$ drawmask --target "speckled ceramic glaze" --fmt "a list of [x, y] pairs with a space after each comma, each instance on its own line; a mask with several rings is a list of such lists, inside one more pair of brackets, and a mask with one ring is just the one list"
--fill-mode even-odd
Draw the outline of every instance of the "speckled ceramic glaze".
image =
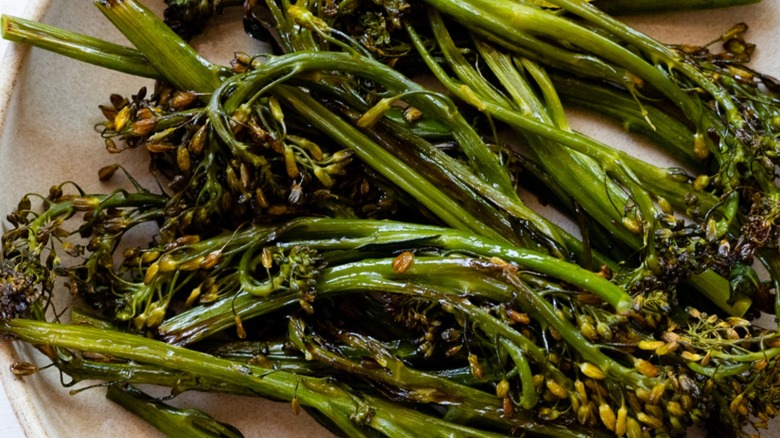
[[[110, 93], [131, 94], [151, 82], [83, 64], [41, 51], [0, 45], [0, 192], [0, 217], [4, 217], [25, 192], [46, 192], [50, 186], [68, 179], [76, 180], [88, 191], [107, 191], [96, 179], [97, 168], [120, 160], [132, 174], [140, 175], [145, 171], [143, 162], [130, 154], [108, 155], [93, 127], [101, 118], [96, 105], [106, 102]], [[72, 396], [61, 386], [59, 374], [53, 368], [23, 380], [11, 375], [8, 365], [17, 360], [39, 361], [33, 350], [4, 343], [0, 344], [0, 383], [8, 395], [23, 433], [30, 437], [154, 436], [158, 433], [105, 399], [103, 389], [92, 389]], [[751, 25], [748, 37], [759, 45], [754, 65], [758, 70], [779, 76], [780, 57], [778, 39], [780, 19], [780, 6], [774, 0], [765, 0], [762, 4], [726, 10], [632, 18], [633, 25], [665, 42], [706, 43], [741, 20]], [[247, 437], [322, 436], [327, 433], [305, 415], [293, 416], [289, 405], [243, 398], [192, 393], [176, 398], [177, 405], [198, 407], [238, 427]], [[88, 0], [0, 0], [0, 11], [35, 19], [76, 31], [116, 41], [124, 41]], [[228, 32], [230, 25], [223, 25], [193, 43], [214, 62], [227, 63], [235, 48], [250, 52], [261, 50], [241, 34]], [[624, 133], [592, 126], [586, 118], [575, 117], [573, 124], [576, 129], [601, 138], [614, 146], [627, 145], [635, 153], [648, 158]], [[162, 0], [148, 1], [157, 12], [162, 10]]]

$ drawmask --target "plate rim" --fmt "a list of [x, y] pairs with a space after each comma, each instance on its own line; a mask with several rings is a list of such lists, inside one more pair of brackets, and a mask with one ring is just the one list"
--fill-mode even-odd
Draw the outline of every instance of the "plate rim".
[[[10, 372], [1, 372], [0, 377], [0, 390], [4, 395], [21, 429], [25, 436], [46, 437], [51, 436], [45, 427], [32, 398], [33, 394], [26, 388], [23, 380]], [[20, 44], [10, 43], [0, 53], [0, 65], [4, 66], [5, 72], [0, 77], [0, 132], [3, 131], [8, 120], [11, 97], [17, 84], [20, 71], [31, 48]], [[17, 8], [11, 7], [9, 11], [18, 16], [37, 21], [41, 20], [51, 4], [51, 0], [30, 0]], [[12, 342], [0, 342], [0, 363], [13, 363], [19, 360], [19, 353]]]

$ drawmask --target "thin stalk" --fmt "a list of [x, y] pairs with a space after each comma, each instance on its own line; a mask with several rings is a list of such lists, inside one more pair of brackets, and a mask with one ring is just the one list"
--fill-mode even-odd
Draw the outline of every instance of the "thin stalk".
[[152, 340], [144, 337], [91, 327], [18, 319], [0, 323], [0, 331], [35, 345], [47, 345], [87, 352], [99, 353], [156, 366], [164, 369], [175, 370], [222, 381], [228, 384], [245, 387], [258, 395], [279, 400], [296, 400], [299, 405], [315, 409], [337, 424], [346, 422], [353, 428], [369, 428], [390, 436], [406, 436], [416, 430], [428, 430], [433, 437], [463, 437], [482, 436], [499, 438], [503, 435], [451, 423], [369, 395], [360, 395], [347, 391], [344, 385], [334, 383], [326, 378], [301, 377], [289, 372], [268, 369], [217, 358], [210, 355]]
[[518, 376], [521, 383], [521, 391], [519, 404], [524, 409], [531, 410], [538, 402], [539, 396], [536, 392], [535, 386], [533, 382], [533, 375], [528, 361], [522, 351], [514, 344], [505, 338], [500, 338], [500, 345], [508, 352], [518, 371]]
[[[617, 177], [630, 192], [633, 198], [639, 205], [644, 220], [652, 224], [655, 220], [655, 208], [640, 180], [625, 163], [634, 163], [638, 161], [624, 152], [615, 150], [583, 135], [562, 129], [551, 124], [549, 116], [532, 95], [524, 81], [516, 75], [512, 77], [499, 75], [499, 79], [505, 77], [505, 86], [514, 87], [516, 91], [514, 95], [529, 107], [531, 116], [527, 116], [514, 108], [508, 108], [496, 102], [485, 99], [479, 101], [478, 106], [498, 119], [505, 122], [522, 133], [529, 133], [554, 142], [546, 147], [535, 148], [534, 152], [543, 159], [549, 172], [554, 172], [556, 181], [568, 188], [567, 192], [575, 196], [579, 204], [600, 223], [634, 249], [639, 249], [648, 243], [625, 227], [620, 226], [623, 210], [615, 207], [625, 205], [629, 199], [620, 197], [619, 191], [605, 199], [603, 178], [593, 176], [602, 173], [601, 169]], [[743, 315], [751, 303], [747, 297], [740, 297], [736, 303], [732, 303], [728, 283], [725, 279], [717, 280], [718, 275], [710, 270], [702, 274], [693, 276], [691, 282], [706, 296], [724, 310], [736, 315]], [[407, 28], [414, 45], [436, 77], [454, 94], [473, 105], [474, 97], [464, 94], [462, 90], [430, 56], [419, 37], [412, 28]], [[562, 144], [601, 163], [595, 166], [575, 160], [576, 156], [571, 153], [556, 152], [553, 144]], [[446, 43], [448, 39], [434, 15], [432, 22], [440, 41]], [[651, 267], [654, 262], [652, 247], [646, 246]], [[652, 227], [645, 227], [645, 240]], [[490, 53], [483, 50], [482, 54], [489, 57]], [[499, 67], [497, 59], [494, 66]]]
[[223, 67], [213, 65], [204, 59], [177, 35], [150, 10], [136, 0], [99, 0], [94, 3], [98, 8], [120, 32], [127, 37], [130, 41], [169, 82], [181, 90], [191, 90], [201, 93], [211, 93], [219, 86], [226, 71]]
[[509, 236], [500, 235], [480, 221], [432, 184], [414, 170], [406, 166], [351, 125], [329, 111], [314, 99], [296, 88], [285, 86], [276, 86], [274, 92], [282, 101], [289, 105], [316, 127], [337, 142], [352, 149], [358, 157], [419, 201], [428, 208], [444, 222], [453, 228], [472, 231], [476, 233], [496, 240], [505, 241]]
[[188, 345], [235, 326], [237, 317], [241, 320], [248, 320], [284, 308], [298, 304], [300, 299], [299, 295], [291, 293], [280, 293], [261, 299], [245, 291], [240, 291], [236, 294], [220, 300], [209, 306], [196, 307], [165, 320], [158, 328], [158, 338], [172, 345]]
[[[707, 77], [700, 71], [685, 61], [682, 56], [665, 45], [634, 29], [602, 12], [589, 3], [578, 0], [551, 0], [550, 3], [554, 4], [583, 18], [617, 36], [646, 54], [653, 62], [681, 72], [684, 75], [707, 92], [719, 103], [728, 123], [729, 129], [738, 129], [744, 127], [745, 121], [739, 112], [739, 108], [728, 93]], [[701, 112], [696, 106], [680, 105], [681, 102], [672, 99], [692, 122], [697, 123]], [[654, 84], [657, 88], [659, 84]], [[663, 91], [663, 87], [658, 89]], [[666, 95], [671, 98], [671, 94]]]
[[343, 370], [352, 375], [364, 377], [400, 389], [404, 398], [419, 403], [433, 403], [449, 405], [456, 404], [464, 408], [482, 412], [492, 420], [503, 423], [500, 410], [501, 401], [494, 395], [469, 386], [457, 383], [450, 380], [411, 368], [401, 360], [382, 348], [375, 345], [371, 339], [363, 338], [357, 334], [339, 333], [340, 338], [348, 337], [354, 343], [359, 343], [381, 367], [375, 368], [365, 367], [360, 361], [344, 357], [339, 347], [330, 344], [326, 346], [340, 350], [337, 354], [324, 346], [316, 343], [312, 336], [306, 334], [307, 327], [301, 319], [291, 318], [289, 324], [289, 339], [294, 346], [313, 360], [325, 363], [334, 368]]
[[[634, 302], [624, 290], [598, 275], [580, 267], [551, 256], [451, 229], [386, 221], [305, 218], [294, 221], [279, 229], [254, 227], [238, 233], [215, 237], [212, 241], [204, 240], [187, 249], [188, 258], [180, 259], [181, 263], [200, 257], [223, 245], [214, 242], [231, 242], [231, 247], [223, 247], [224, 257], [234, 254], [243, 242], [256, 242], [256, 246], [276, 244], [285, 247], [304, 246], [324, 252], [353, 251], [352, 255], [341, 259], [338, 263], [349, 263], [366, 257], [365, 251], [375, 248], [412, 249], [418, 246], [441, 249], [445, 251], [499, 258], [525, 269], [557, 279], [599, 296], [615, 308], [618, 313], [627, 313]], [[261, 300], [244, 290], [233, 296], [228, 296], [211, 304], [190, 309], [164, 321], [158, 329], [159, 336], [167, 342], [179, 345], [194, 342], [235, 325], [235, 317], [246, 320], [298, 303], [299, 296], [289, 292], [279, 292]], [[319, 286], [327, 283], [338, 267], [332, 266], [324, 271], [318, 279], [318, 297], [325, 293]], [[278, 241], [269, 240], [264, 234], [275, 237]], [[242, 251], [257, 250], [242, 246]]]
[[437, 227], [380, 221], [328, 219], [311, 219], [298, 222], [289, 228], [288, 234], [283, 234], [283, 238], [290, 244], [308, 246], [321, 250], [347, 249], [397, 242], [418, 242], [422, 245], [438, 247], [448, 251], [457, 251], [468, 254], [476, 254], [485, 257], [497, 257], [526, 269], [555, 278], [598, 295], [615, 308], [617, 313], [626, 313], [633, 304], [633, 300], [624, 290], [598, 275], [571, 263], [532, 250], [515, 247], [496, 240], [470, 235], [464, 232]]
[[618, 121], [627, 131], [636, 132], [650, 139], [656, 144], [660, 145], [682, 162], [694, 169], [701, 168], [704, 162], [694, 155], [694, 132], [677, 118], [667, 112], [650, 105], [640, 109], [636, 101], [625, 93], [613, 88], [602, 87], [591, 82], [569, 77], [553, 75], [551, 77], [559, 94], [566, 102], [575, 106], [600, 113]]
[[[135, 384], [142, 385], [146, 384], [169, 387], [172, 394], [179, 394], [189, 391], [217, 392], [251, 396], [255, 395], [245, 387], [231, 386], [217, 380], [205, 378], [196, 378], [185, 373], [133, 362], [109, 362], [98, 360], [92, 360], [66, 355], [68, 359], [55, 356], [51, 358], [57, 368], [69, 376], [73, 380], [66, 386], [72, 386], [78, 383], [100, 380], [116, 384]], [[297, 372], [294, 368], [286, 371]], [[74, 392], [80, 390], [74, 388]]]
[[[683, 110], [693, 122], [698, 122], [701, 109], [693, 100], [661, 71], [623, 46], [572, 21], [547, 11], [510, 0], [426, 0], [427, 3], [444, 13], [453, 17], [465, 26], [481, 28], [515, 43], [521, 43], [516, 36], [526, 33], [544, 36], [566, 41], [621, 66], [649, 83], [665, 95]], [[566, 1], [568, 10], [569, 4], [575, 3], [581, 7], [588, 2]], [[562, 6], [563, 0], [550, 2]], [[630, 78], [622, 85], [629, 85]], [[674, 58], [675, 63], [680, 61]]]
[[106, 397], [142, 419], [162, 432], [167, 436], [184, 436], [196, 438], [214, 438], [218, 437], [231, 438], [240, 438], [244, 436], [234, 427], [219, 421], [201, 411], [193, 409], [182, 409], [173, 407], [158, 400], [129, 385], [111, 385], [108, 390]]
[[[412, 158], [422, 165], [428, 164], [435, 167], [447, 179], [446, 184], [455, 184], [459, 186], [465, 186], [461, 190], [472, 190], [516, 218], [530, 223], [532, 231], [536, 231], [535, 236], [541, 241], [550, 240], [562, 248], [549, 247], [552, 254], [564, 257], [560, 252], [561, 249], [575, 250], [579, 245], [571, 243], [577, 239], [533, 210], [529, 208], [514, 194], [509, 196], [478, 176], [471, 167], [436, 148], [435, 146], [409, 129], [402, 125], [398, 126], [395, 121], [381, 121], [379, 126], [385, 129], [387, 133], [398, 138], [403, 141], [404, 148], [416, 152]], [[340, 87], [335, 85], [327, 87], [326, 91], [346, 100], [353, 106], [359, 105], [353, 99], [349, 99], [349, 93], [344, 92]], [[375, 128], [365, 133], [377, 137], [381, 135]], [[318, 83], [306, 84], [306, 88], [316, 88]], [[400, 156], [408, 150], [396, 152]], [[431, 121], [424, 117], [420, 122]], [[350, 119], [355, 120], [354, 116], [350, 113]], [[321, 84], [321, 80], [312, 77]], [[581, 257], [581, 252], [576, 254]]]
[[84, 62], [137, 76], [158, 79], [162, 77], [160, 73], [148, 60], [142, 53], [136, 50], [104, 41], [100, 39], [64, 30], [56, 27], [17, 17], [3, 15], [0, 19], [0, 36], [7, 40], [25, 44], [40, 48]]
[[487, 29], [473, 28], [469, 30], [484, 40], [505, 48], [518, 56], [535, 61], [559, 70], [568, 72], [599, 80], [603, 80], [617, 84], [625, 85], [631, 76], [626, 69], [608, 62], [596, 56], [564, 48], [541, 40], [525, 33], [518, 33], [512, 36], [511, 40], [500, 36]]
[[517, 302], [519, 306], [536, 320], [556, 329], [565, 341], [584, 358], [621, 383], [637, 388], [653, 388], [655, 380], [623, 366], [601, 352], [597, 346], [589, 342], [575, 326], [557, 314], [549, 303], [522, 282], [505, 277], [500, 267], [489, 262], [447, 258], [416, 258], [413, 269], [401, 274], [394, 271], [389, 260], [368, 260], [338, 267], [333, 270], [334, 277], [320, 286], [324, 289], [337, 289], [343, 291], [376, 291], [420, 295], [436, 300], [461, 309], [481, 330], [495, 330], [494, 335], [505, 337], [518, 344], [536, 363], [547, 363], [545, 352], [512, 334], [512, 329], [496, 320], [485, 311], [472, 304], [464, 297], [464, 293], [477, 294], [488, 299], [509, 302]]

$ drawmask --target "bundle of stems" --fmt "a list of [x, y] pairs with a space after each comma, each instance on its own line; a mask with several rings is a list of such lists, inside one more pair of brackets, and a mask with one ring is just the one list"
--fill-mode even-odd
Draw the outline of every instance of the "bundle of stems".
[[[1, 333], [34, 345], [74, 383], [97, 378], [108, 383], [109, 397], [170, 435], [237, 436], [240, 432], [201, 412], [174, 408], [140, 393], [135, 384], [167, 386], [173, 395], [190, 390], [226, 392], [285, 400], [339, 434], [405, 436], [424, 429], [441, 436], [486, 436], [525, 433], [559, 436], [684, 434], [688, 425], [705, 423], [740, 433], [746, 424], [761, 429], [776, 413], [779, 336], [740, 317], [766, 307], [770, 289], [749, 265], [756, 256], [777, 282], [780, 264], [774, 244], [777, 189], [766, 169], [775, 167], [773, 81], [744, 67], [750, 51], [739, 27], [725, 37], [726, 54], [665, 46], [631, 30], [586, 2], [559, 0], [544, 2], [425, 1], [428, 6], [394, 2], [243, 2], [250, 31], [271, 37], [279, 55], [237, 55], [230, 67], [211, 65], [142, 5], [133, 0], [107, 0], [95, 4], [136, 48], [128, 48], [12, 17], [2, 17], [3, 36], [113, 69], [158, 80], [152, 93], [111, 97], [111, 106], [102, 106], [105, 148], [145, 147], [165, 193], [151, 193], [130, 177], [133, 189], [93, 195], [68, 182], [52, 188], [47, 196], [26, 195], [9, 218], [14, 228], [3, 236]], [[694, 176], [659, 168], [569, 129], [559, 95], [638, 127], [701, 174]], [[581, 239], [526, 206], [518, 194], [520, 167], [536, 175], [580, 221]], [[170, 2], [167, 17], [181, 34], [192, 34], [213, 13], [233, 2]], [[61, 277], [75, 298], [68, 325], [51, 308]], [[419, 85], [399, 71], [422, 67], [455, 98]], [[147, 245], [128, 244], [125, 236], [151, 221], [159, 228]], [[697, 291], [710, 300], [706, 311], [681, 306]], [[455, 34], [451, 16], [474, 30]], [[120, 165], [100, 169], [100, 178], [113, 178]], [[501, 140], [505, 128], [521, 140], [510, 145]], [[32, 364], [16, 364], [19, 375], [38, 371]]]

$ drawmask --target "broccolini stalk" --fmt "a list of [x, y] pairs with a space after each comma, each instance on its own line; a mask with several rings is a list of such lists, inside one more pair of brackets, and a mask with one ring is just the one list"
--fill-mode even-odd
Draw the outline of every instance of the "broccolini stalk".
[[[498, 257], [526, 269], [560, 280], [594, 294], [616, 308], [618, 313], [628, 313], [633, 301], [626, 292], [598, 275], [553, 257], [450, 229], [383, 221], [324, 219], [298, 219], [276, 230], [258, 227], [181, 247], [170, 254], [160, 256], [173, 264], [188, 266], [219, 248], [223, 258], [219, 266], [230, 266], [229, 257], [247, 257], [238, 255], [240, 250], [251, 255], [265, 245], [277, 245], [281, 248], [307, 247], [321, 251], [327, 262], [329, 252], [339, 252], [340, 263], [359, 260], [366, 257], [363, 248], [392, 248], [408, 250], [427, 247], [467, 254], [477, 254], [487, 257]], [[266, 300], [257, 300], [248, 292], [249, 286], [233, 297], [228, 289], [245, 283], [231, 282], [225, 277], [214, 281], [205, 281], [196, 288], [198, 292], [208, 297], [210, 288], [221, 285], [221, 300], [191, 309], [163, 321], [159, 327], [159, 335], [168, 342], [178, 344], [191, 343], [232, 326], [236, 323], [236, 314], [240, 320], [247, 320], [283, 307], [296, 304], [300, 298], [299, 292], [286, 292], [282, 289]], [[320, 288], [331, 269], [327, 267], [318, 278], [316, 292], [319, 296], [324, 293]], [[250, 249], [241, 242], [253, 242], [255, 250]], [[268, 240], [264, 235], [275, 236], [277, 241]], [[169, 278], [176, 271], [169, 271], [164, 277]], [[213, 277], [218, 277], [219, 273], [206, 271]]]
[[[574, 106], [597, 112], [617, 120], [627, 131], [638, 133], [650, 139], [656, 144], [661, 146], [682, 163], [693, 169], [700, 169], [703, 164], [701, 158], [697, 157], [690, 145], [695, 144], [695, 134], [682, 122], [668, 113], [653, 106], [638, 107], [635, 99], [631, 98], [628, 93], [612, 88], [603, 87], [592, 82], [566, 76], [551, 74], [551, 78], [558, 93], [565, 102]], [[637, 172], [638, 177], [642, 178], [642, 172]]]
[[209, 93], [216, 89], [221, 83], [221, 76], [227, 74], [227, 69], [212, 64], [205, 60], [142, 4], [132, 0], [102, 0], [94, 2], [98, 8], [130, 41], [167, 80], [181, 90]]
[[[507, 0], [492, 1], [474, 0], [431, 0], [426, 2], [443, 13], [456, 17], [461, 23], [487, 30], [514, 43], [517, 34], [545, 35], [560, 41], [565, 41], [599, 56], [617, 65], [623, 66], [633, 74], [643, 79], [666, 95], [695, 121], [700, 110], [693, 100], [666, 76], [652, 65], [613, 41], [562, 17], [526, 3]], [[634, 79], [626, 77], [623, 85], [632, 88], [631, 83]], [[550, 3], [564, 7], [562, 2], [554, 1]], [[653, 43], [654, 48], [661, 44]], [[587, 3], [577, 1], [578, 4]]]
[[[520, 308], [548, 323], [568, 345], [583, 356], [579, 368], [585, 377], [597, 381], [615, 379], [623, 383], [622, 390], [605, 382], [608, 389], [596, 398], [601, 410], [609, 410], [609, 403], [617, 407], [621, 400], [631, 399], [631, 417], [658, 431], [667, 429], [680, 434], [689, 422], [700, 422], [700, 411], [693, 409], [695, 399], [712, 409], [717, 397], [724, 397], [738, 405], [744, 401], [745, 407], [730, 426], [735, 429], [753, 413], [766, 411], [778, 395], [774, 393], [764, 395], [748, 390], [753, 385], [764, 388], [772, 386], [778, 369], [772, 359], [780, 353], [780, 349], [773, 347], [762, 352], [760, 345], [780, 345], [777, 332], [765, 332], [739, 318], [730, 318], [726, 321], [691, 310], [692, 319], [681, 326], [671, 322], [657, 340], [638, 338], [633, 354], [623, 351], [625, 360], [634, 368], [624, 367], [583, 338], [585, 332], [577, 329], [537, 293], [523, 291], [512, 270], [505, 270], [505, 265], [488, 262], [464, 264], [454, 259], [441, 260], [417, 259], [413, 268], [402, 273], [393, 272], [388, 261], [368, 261], [354, 265], [361, 273], [361, 285], [343, 286], [422, 296], [439, 301], [446, 308], [456, 309], [482, 329], [498, 330], [512, 339], [504, 326], [490, 324], [490, 315], [478, 306], [471, 304], [459, 290], [478, 290], [497, 299], [502, 295], [507, 299], [516, 299]], [[705, 376], [714, 376], [719, 368], [727, 365], [734, 373], [724, 372], [723, 379], [736, 379], [723, 385], [721, 392], [715, 395], [693, 389], [694, 378], [685, 368]], [[463, 276], [446, 284], [436, 281], [426, 282], [427, 268], [440, 273], [447, 271], [449, 264], [461, 266], [457, 269]], [[767, 359], [759, 365], [760, 376], [751, 384], [738, 377], [749, 361]], [[519, 287], [514, 297], [501, 286], [490, 286], [489, 277]], [[658, 368], [642, 357], [653, 350], [662, 360]], [[697, 362], [726, 361], [702, 368]], [[642, 407], [638, 400], [653, 406], [661, 404], [661, 409]], [[567, 397], [554, 385], [547, 385], [562, 396]], [[602, 417], [605, 427], [616, 426]], [[355, 268], [346, 266], [343, 275]], [[725, 333], [730, 333], [732, 338], [726, 341]], [[456, 279], [454, 270], [449, 278]], [[747, 350], [740, 350], [739, 345], [744, 345]], [[463, 270], [473, 270], [467, 275]], [[671, 373], [664, 376], [662, 370]], [[724, 350], [734, 353], [719, 353]]]
[[174, 408], [146, 394], [131, 385], [110, 385], [106, 397], [138, 416], [168, 436], [183, 434], [190, 437], [206, 438], [210, 437], [241, 438], [242, 434], [232, 426], [220, 422], [200, 410]]
[[326, 378], [304, 377], [284, 371], [269, 369], [218, 358], [210, 355], [170, 345], [139, 336], [85, 326], [76, 326], [32, 320], [16, 319], [2, 322], [0, 330], [5, 334], [36, 345], [56, 347], [85, 352], [98, 353], [151, 365], [161, 368], [219, 380], [227, 384], [247, 388], [256, 394], [274, 399], [291, 401], [296, 405], [315, 409], [325, 416], [346, 433], [362, 435], [367, 428], [391, 436], [409, 435], [426, 427], [434, 437], [460, 437], [477, 436], [498, 437], [502, 435], [452, 423], [381, 399], [372, 395], [359, 395], [349, 392], [345, 386], [334, 383]]
[[[557, 236], [557, 231], [537, 216], [529, 213], [517, 196], [504, 169], [499, 166], [494, 156], [489, 152], [473, 130], [450, 105], [439, 103], [429, 97], [426, 91], [381, 65], [365, 59], [358, 69], [348, 71], [364, 75], [373, 73], [372, 78], [387, 78], [383, 84], [405, 95], [406, 99], [430, 114], [440, 114], [444, 121], [452, 126], [454, 135], [473, 162], [475, 168], [500, 195], [506, 198], [524, 214], [524, 218], [530, 218], [536, 227], [542, 227], [544, 235]], [[439, 190], [425, 183], [424, 179], [413, 177], [414, 171], [408, 168], [405, 172], [394, 171], [389, 173], [388, 164], [396, 162], [388, 157], [381, 160], [376, 157], [385, 153], [374, 147], [375, 153], [360, 152], [359, 156], [365, 161], [377, 163], [372, 166], [395, 182], [418, 198], [424, 194], [439, 200], [424, 202], [427, 207], [442, 215], [446, 223], [457, 228], [467, 227], [482, 234], [495, 238], [500, 237], [485, 226], [479, 226], [477, 221], [467, 219], [471, 216], [468, 212], [457, 208], [443, 196], [437, 195]], [[234, 83], [242, 84], [225, 103], [225, 113], [230, 114], [238, 109], [239, 103], [261, 90], [255, 85], [249, 87], [243, 83], [252, 84], [252, 77], [234, 81], [228, 80], [220, 86], [212, 101], [211, 122], [222, 139], [238, 155], [253, 160], [246, 152], [246, 147], [237, 142], [225, 127], [223, 117], [216, 115], [214, 105], [222, 90], [230, 89]], [[127, 29], [128, 37], [143, 51], [146, 43], [143, 37], [133, 35], [136, 30], [129, 25], [132, 16], [148, 19], [148, 11], [123, 6], [119, 12], [113, 9], [104, 9], [104, 14], [124, 16], [123, 21], [113, 20], [120, 30]], [[310, 68], [304, 57], [295, 57], [284, 62], [277, 68], [294, 63], [300, 71], [320, 67], [315, 61]], [[198, 84], [192, 79], [179, 77], [172, 83], [182, 86], [175, 81], [192, 81], [186, 89], [205, 89], [206, 84]], [[175, 76], [177, 66], [169, 65], [167, 70], [160, 68], [168, 76]], [[273, 74], [270, 60], [260, 68], [267, 74]], [[165, 57], [157, 50], [144, 55]], [[425, 189], [413, 188], [410, 184], [423, 185]], [[361, 143], [345, 142], [356, 146]], [[219, 114], [224, 114], [219, 106]], [[203, 74], [209, 73], [200, 68]], [[174, 41], [172, 36], [168, 41]]]
[[159, 71], [149, 63], [148, 59], [136, 50], [91, 37], [71, 32], [55, 27], [21, 18], [4, 15], [0, 19], [0, 36], [8, 40], [28, 44], [92, 64], [137, 76], [152, 78], [161, 78]]
[[[720, 149], [729, 151], [729, 160], [721, 165], [719, 182], [726, 192], [736, 189], [742, 179], [753, 177], [758, 187], [772, 202], [776, 203], [779, 195], [775, 185], [765, 180], [766, 175], [760, 171], [754, 175], [741, 173], [737, 166], [747, 157], [762, 159], [763, 152], [756, 153], [750, 149], [750, 136], [759, 141], [763, 134], [762, 130], [753, 131], [750, 125], [757, 123], [752, 119], [756, 116], [743, 111], [742, 93], [730, 90], [733, 74], [727, 74], [723, 81], [717, 75], [713, 76], [706, 70], [708, 66], [689, 61], [683, 53], [677, 52], [605, 14], [586, 2], [563, 0], [555, 0], [551, 2], [573, 13], [615, 35], [644, 53], [654, 63], [663, 63], [671, 72], [676, 71], [707, 92], [717, 104], [723, 114], [714, 114], [707, 112], [703, 113], [704, 126], [699, 125], [697, 119], [701, 114], [692, 107], [690, 113], [685, 105], [680, 106], [688, 118], [699, 127], [697, 133], [701, 134], [707, 132], [707, 128], [713, 128], [721, 132]], [[724, 234], [735, 209], [727, 207], [725, 222], [721, 224], [720, 235]], [[731, 193], [729, 203], [737, 203], [737, 194]], [[739, 34], [742, 30], [738, 27], [726, 34]]]
[[[485, 90], [491, 88], [479, 85], [483, 80], [481, 75], [467, 73], [470, 69], [464, 65], [466, 61], [459, 56], [447, 34], [438, 15], [434, 13], [432, 21], [435, 34], [445, 54], [456, 71], [466, 80], [477, 81], [475, 85], [460, 86], [448, 77], [427, 54], [421, 41], [413, 30], [409, 29], [413, 41], [431, 69], [449, 90], [471, 104], [507, 122], [522, 133], [529, 132], [569, 146], [598, 160], [600, 165], [589, 164], [564, 151], [554, 154], [555, 148], [551, 145], [532, 148], [538, 156], [548, 158], [543, 162], [559, 184], [568, 184], [566, 191], [577, 198], [578, 203], [608, 229], [620, 236], [623, 241], [636, 249], [643, 245], [647, 251], [647, 268], [658, 274], [659, 264], [653, 243], [648, 240], [648, 234], [655, 233], [655, 209], [639, 179], [629, 170], [632, 166], [647, 172], [647, 166], [619, 151], [615, 151], [588, 138], [551, 126], [552, 121], [525, 84], [524, 79], [505, 62], [500, 63], [501, 55], [482, 43], [482, 54], [512, 97], [518, 101], [516, 108], [505, 99], [491, 92], [487, 95], [474, 95], [474, 90]], [[630, 215], [613, 217], [620, 212], [609, 207], [618, 201], [627, 208], [631, 205], [618, 188], [605, 200], [601, 183], [590, 186], [586, 185], [587, 181], [599, 182], [605, 179], [600, 169], [623, 170], [630, 173], [619, 176], [619, 181], [633, 196], [633, 201], [642, 213], [636, 219]], [[741, 297], [742, 302], [736, 307], [727, 288], [713, 289], [714, 284], [726, 286], [725, 282], [714, 282], [693, 278], [702, 292], [724, 309], [741, 315], [749, 306], [749, 301]], [[630, 225], [638, 220], [649, 221], [639, 230], [644, 230], [644, 243], [632, 234]], [[588, 177], [572, 177], [571, 169], [579, 169], [594, 174]], [[547, 95], [548, 105], [555, 106], [553, 90], [553, 95]], [[529, 113], [543, 121], [538, 121], [522, 114]], [[463, 87], [473, 86], [469, 94], [465, 93]], [[561, 167], [561, 160], [567, 160], [569, 165]], [[636, 279], [647, 276], [639, 271]], [[621, 221], [626, 227], [613, 226]], [[544, 79], [536, 72], [536, 78]], [[491, 95], [499, 101], [491, 100]], [[707, 276], [717, 275], [708, 272]]]

